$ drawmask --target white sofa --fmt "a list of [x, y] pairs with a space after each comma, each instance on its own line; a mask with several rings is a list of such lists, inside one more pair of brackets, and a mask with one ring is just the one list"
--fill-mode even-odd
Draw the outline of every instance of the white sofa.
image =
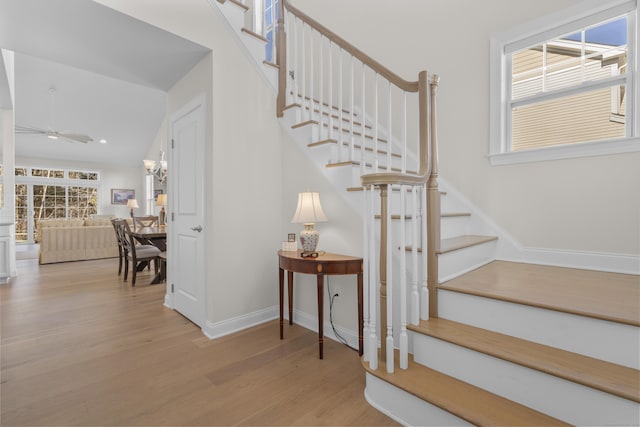
[[71, 261], [118, 257], [118, 248], [114, 229], [111, 223], [111, 217], [102, 216], [85, 219], [50, 219], [38, 221], [38, 241], [40, 245], [39, 263], [44, 264]]

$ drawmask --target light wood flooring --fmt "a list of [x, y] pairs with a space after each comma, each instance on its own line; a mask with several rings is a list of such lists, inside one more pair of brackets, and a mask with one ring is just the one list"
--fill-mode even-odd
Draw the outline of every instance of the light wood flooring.
[[385, 426], [397, 424], [370, 406], [364, 399], [364, 375], [357, 353], [331, 340], [325, 340], [325, 360], [317, 359], [317, 334], [297, 326], [286, 326], [286, 340], [279, 340], [278, 323], [274, 321], [216, 340], [208, 340], [197, 327], [175, 312], [163, 306], [164, 286], [146, 284], [151, 277], [147, 271], [140, 275], [135, 289], [117, 277], [117, 260], [110, 259], [38, 266], [35, 260], [18, 261], [19, 277], [0, 287], [1, 321], [0, 422], [1, 426], [130, 426], [305, 425], [356, 425]]

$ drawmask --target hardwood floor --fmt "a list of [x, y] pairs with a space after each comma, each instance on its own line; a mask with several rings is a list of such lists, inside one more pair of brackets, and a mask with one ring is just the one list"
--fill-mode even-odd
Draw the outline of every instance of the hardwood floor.
[[110, 259], [38, 266], [35, 260], [18, 261], [19, 277], [0, 287], [1, 329], [0, 425], [5, 426], [79, 426], [108, 425], [128, 426], [301, 425], [358, 425], [385, 426], [397, 424], [370, 406], [364, 399], [364, 375], [357, 353], [331, 340], [325, 340], [325, 360], [317, 359], [317, 334], [296, 325], [287, 328], [285, 340], [280, 340], [277, 320], [211, 342], [197, 327], [175, 312], [163, 306], [164, 286], [147, 286], [151, 273], [141, 273], [135, 289], [116, 276], [117, 260]]

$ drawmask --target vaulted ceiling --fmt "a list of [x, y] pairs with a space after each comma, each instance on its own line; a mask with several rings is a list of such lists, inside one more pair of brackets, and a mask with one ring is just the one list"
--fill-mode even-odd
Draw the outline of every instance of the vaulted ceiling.
[[[166, 92], [210, 51], [206, 48], [89, 0], [0, 0], [0, 48], [15, 51], [15, 116], [17, 125], [89, 134], [95, 141], [85, 144], [49, 139], [43, 135], [16, 135], [16, 157], [64, 159], [80, 162], [130, 164], [139, 164], [151, 145], [164, 117]], [[6, 105], [8, 92], [0, 87], [0, 106]], [[106, 144], [99, 144], [100, 139], [108, 140]]]

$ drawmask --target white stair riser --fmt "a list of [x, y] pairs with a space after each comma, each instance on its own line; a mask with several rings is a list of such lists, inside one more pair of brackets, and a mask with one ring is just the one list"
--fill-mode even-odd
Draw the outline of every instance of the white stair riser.
[[414, 361], [554, 417], [576, 425], [638, 425], [640, 413], [638, 403], [597, 390], [500, 359], [421, 334], [414, 334]]
[[640, 370], [640, 328], [633, 326], [518, 304], [444, 290], [438, 290], [439, 317], [516, 337]]
[[438, 270], [439, 282], [444, 282], [488, 263], [495, 259], [496, 241], [491, 241], [477, 245], [438, 255]]
[[230, 2], [226, 2], [221, 4], [215, 0], [209, 0], [209, 3], [216, 6], [220, 9], [234, 31], [240, 32], [240, 29], [244, 27], [245, 17], [245, 13], [243, 9], [235, 5]]
[[454, 217], [441, 217], [441, 238], [444, 239], [462, 235], [470, 234], [469, 216], [456, 216]]
[[431, 404], [368, 373], [366, 373], [365, 399], [374, 407], [403, 425], [420, 426], [472, 426], [468, 422], [438, 407]]

